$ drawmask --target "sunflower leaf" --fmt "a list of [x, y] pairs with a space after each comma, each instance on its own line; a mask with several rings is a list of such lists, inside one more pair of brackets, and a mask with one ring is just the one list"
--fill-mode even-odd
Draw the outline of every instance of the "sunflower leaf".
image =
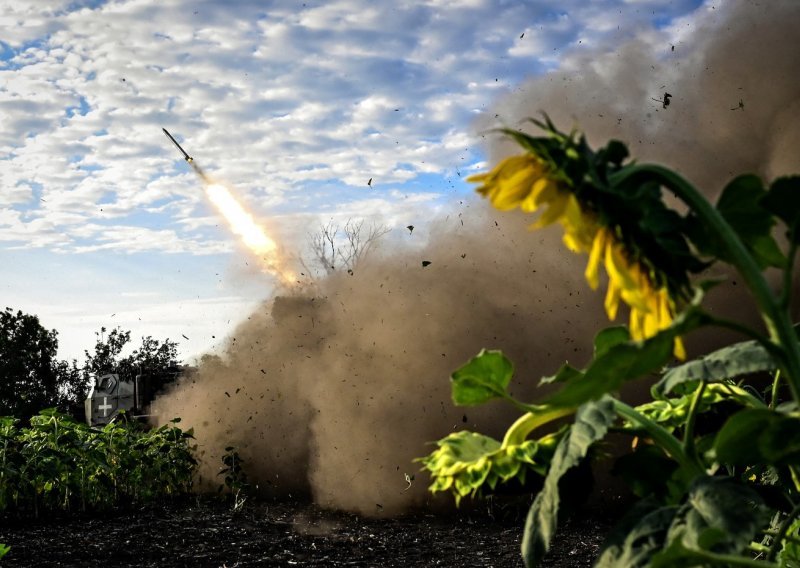
[[[719, 432], [714, 443], [714, 450], [719, 461], [733, 465], [751, 465], [761, 463], [780, 465], [794, 463], [800, 458], [800, 419], [766, 409], [745, 409], [731, 416]], [[748, 444], [742, 444], [742, 440], [748, 440]]]
[[764, 371], [771, 371], [777, 368], [775, 361], [762, 345], [755, 341], [745, 341], [728, 346], [706, 355], [700, 358], [670, 369], [664, 376], [653, 388], [653, 394], [658, 398], [665, 396], [681, 385], [699, 381], [718, 382], [746, 374]]
[[561, 440], [556, 448], [542, 489], [534, 501], [528, 513], [522, 544], [522, 553], [526, 566], [537, 566], [549, 548], [557, 527], [560, 501], [559, 482], [564, 475], [583, 460], [592, 444], [604, 437], [615, 416], [610, 396], [603, 399], [585, 404], [578, 409], [574, 422], [569, 431]]
[[673, 344], [676, 338], [705, 324], [708, 316], [702, 313], [698, 307], [703, 294], [699, 291], [697, 297], [686, 311], [675, 319], [672, 325], [645, 341], [630, 341], [614, 344], [593, 360], [581, 376], [565, 383], [562, 389], [547, 399], [542, 403], [558, 407], [576, 407], [588, 401], [597, 399], [607, 393], [617, 390], [627, 382], [660, 370], [672, 358]]
[[795, 228], [793, 237], [795, 242], [800, 241], [800, 233], [798, 233], [797, 228], [800, 223], [800, 175], [777, 178], [771, 185], [767, 193], [762, 199], [761, 204], [769, 211], [777, 217], [784, 221], [790, 229]]
[[483, 349], [477, 356], [473, 358], [451, 375], [452, 399], [455, 404], [461, 406], [472, 406], [482, 404], [492, 399], [508, 397], [507, 388], [513, 374], [513, 364], [501, 351]]

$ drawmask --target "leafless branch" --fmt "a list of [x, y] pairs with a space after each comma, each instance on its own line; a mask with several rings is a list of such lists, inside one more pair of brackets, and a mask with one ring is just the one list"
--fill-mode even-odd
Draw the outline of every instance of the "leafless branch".
[[358, 265], [362, 263], [381, 237], [390, 231], [388, 227], [373, 223], [365, 227], [365, 221], [349, 219], [342, 229], [331, 220], [326, 224], [320, 226], [319, 230], [309, 235], [309, 241], [312, 257], [311, 261], [323, 269], [327, 275], [338, 269], [353, 271]]

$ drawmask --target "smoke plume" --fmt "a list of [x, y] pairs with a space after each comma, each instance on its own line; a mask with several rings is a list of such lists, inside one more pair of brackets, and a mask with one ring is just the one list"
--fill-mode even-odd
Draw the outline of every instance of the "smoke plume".
[[[601, 296], [590, 292], [582, 277], [586, 259], [569, 253], [561, 244], [557, 228], [530, 234], [526, 227], [532, 220], [515, 213], [495, 214], [483, 202], [463, 202], [430, 227], [426, 247], [379, 249], [351, 274], [338, 272], [302, 292], [283, 292], [250, 315], [234, 333], [222, 358], [207, 356], [196, 373], [158, 401], [161, 416], [182, 416], [184, 425], [193, 426], [203, 455], [202, 474], [208, 485], [217, 485], [220, 458], [226, 446], [237, 446], [251, 481], [269, 495], [309, 494], [321, 505], [373, 515], [394, 514], [428, 501], [425, 478], [411, 460], [431, 451], [427, 443], [465, 427], [500, 437], [517, 413], [501, 403], [465, 409], [451, 405], [447, 376], [482, 348], [501, 348], [515, 363], [518, 375], [513, 388], [522, 398], [534, 396], [533, 379], [553, 373], [565, 360], [582, 366], [590, 354], [592, 334], [605, 322]], [[523, 119], [545, 110], [562, 129], [578, 125], [595, 145], [613, 137], [628, 142], [635, 157], [672, 166], [711, 195], [737, 173], [756, 172], [768, 177], [800, 171], [800, 33], [800, 3], [789, 0], [762, 5], [738, 0], [702, 8], [673, 32], [649, 32], [611, 49], [569, 55], [560, 70], [531, 80], [503, 99], [477, 128], [496, 126], [494, 115], [515, 128]], [[492, 161], [516, 149], [494, 138], [488, 150]], [[672, 97], [669, 107], [655, 101], [667, 91]], [[405, 475], [416, 475], [409, 488]]]
[[[520, 378], [537, 378], [537, 372], [557, 369], [564, 361], [585, 362], [590, 345], [575, 339], [588, 336], [603, 318], [599, 302], [594, 302], [581, 279], [581, 260], [563, 249], [556, 234], [531, 235], [522, 216], [487, 217], [487, 209], [464, 206], [463, 214], [455, 214], [433, 229], [427, 248], [370, 257], [350, 275], [345, 271], [324, 279], [312, 290], [276, 297], [254, 313], [233, 334], [224, 360], [209, 358], [176, 391], [159, 400], [159, 415], [180, 415], [187, 426], [193, 426], [204, 452], [204, 477], [213, 482], [224, 446], [236, 445], [250, 475], [268, 495], [311, 492], [317, 503], [372, 514], [391, 514], [427, 500], [425, 480], [412, 460], [432, 450], [426, 443], [457, 429], [472, 428], [501, 436], [517, 412], [499, 403], [473, 409], [455, 408], [450, 400], [448, 375], [484, 347], [500, 347], [515, 361]], [[529, 380], [514, 385], [521, 396]], [[417, 477], [407, 489], [406, 474]]]

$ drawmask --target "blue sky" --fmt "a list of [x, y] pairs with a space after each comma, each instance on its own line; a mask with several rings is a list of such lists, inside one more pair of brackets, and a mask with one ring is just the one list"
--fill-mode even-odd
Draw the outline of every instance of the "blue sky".
[[412, 223], [424, 239], [427, 226], [452, 203], [472, 193], [462, 178], [484, 164], [476, 120], [497, 113], [494, 104], [529, 77], [546, 74], [588, 54], [606, 52], [625, 39], [638, 38], [655, 45], [680, 39], [695, 12], [712, 8], [695, 0], [545, 0], [525, 2], [475, 0], [283, 2], [245, 1], [232, 3], [196, 0], [30, 1], [0, 0], [0, 257], [4, 305], [39, 315], [44, 326], [59, 330], [62, 357], [81, 357], [102, 325], [178, 341], [186, 359], [212, 348], [274, 288], [270, 276], [261, 273], [205, 198], [198, 179], [160, 130], [166, 126], [205, 170], [226, 182], [289, 254], [303, 256], [308, 234], [328, 219], [366, 218], [396, 229], [386, 237], [391, 242]]

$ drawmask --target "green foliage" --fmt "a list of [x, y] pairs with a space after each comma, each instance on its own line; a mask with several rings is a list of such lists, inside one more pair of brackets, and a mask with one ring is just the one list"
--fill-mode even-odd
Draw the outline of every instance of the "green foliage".
[[[545, 478], [529, 512], [523, 542], [523, 557], [528, 567], [541, 564], [564, 512], [560, 496], [573, 491], [569, 474], [610, 430], [632, 436], [631, 452], [619, 457], [614, 469], [641, 499], [610, 534], [595, 565], [607, 568], [695, 566], [800, 566], [800, 380], [800, 341], [790, 318], [795, 257], [800, 240], [800, 176], [780, 178], [768, 187], [755, 175], [741, 175], [727, 184], [715, 207], [677, 173], [657, 165], [624, 164], [628, 150], [617, 140], [594, 152], [583, 137], [561, 133], [545, 117], [546, 136], [536, 137], [510, 130], [503, 131], [546, 168], [537, 176], [577, 203], [572, 220], [560, 217], [560, 223], [573, 223], [571, 238], [586, 237], [592, 244], [580, 243], [584, 252], [591, 250], [587, 279], [595, 287], [599, 252], [624, 254], [641, 271], [615, 274], [616, 266], [605, 270], [617, 287], [609, 289], [606, 306], [617, 306], [619, 293], [633, 312], [676, 311], [650, 318], [648, 330], [640, 317], [634, 334], [619, 326], [600, 331], [595, 338], [592, 359], [581, 369], [566, 364], [538, 382], [557, 389], [534, 404], [516, 400], [507, 392], [514, 365], [499, 351], [484, 350], [452, 375], [452, 391], [455, 404], [474, 405], [502, 398], [523, 414], [508, 430], [502, 443], [477, 433], [458, 431], [439, 441], [435, 451], [420, 460], [433, 477], [432, 491], [451, 490], [458, 499], [536, 472]], [[719, 261], [736, 268], [762, 318], [764, 329], [754, 329], [746, 322], [721, 320], [703, 309], [703, 298], [711, 284], [693, 282], [693, 274]], [[616, 393], [625, 384], [662, 372], [674, 353], [683, 357], [678, 340], [698, 328], [715, 326], [743, 333], [748, 339], [669, 369], [651, 391], [652, 399], [634, 408], [620, 400]], [[490, 190], [529, 196], [536, 194], [491, 173], [479, 176], [484, 194]], [[531, 431], [574, 412], [574, 420], [549, 438], [532, 439]], [[753, 373], [773, 372], [773, 385], [765, 401], [750, 381]], [[665, 188], [686, 204], [688, 214], [669, 208], [661, 197]], [[782, 290], [775, 291], [764, 276], [766, 268], [783, 271]], [[771, 233], [781, 224], [789, 239], [788, 250], [782, 251]], [[670, 300], [657, 305], [652, 290], [666, 288]], [[499, 456], [515, 455], [509, 466]], [[556, 447], [543, 453], [543, 440]]]
[[[716, 206], [717, 210], [746, 246], [762, 268], [769, 266], [785, 267], [786, 259], [770, 234], [775, 222], [773, 217], [767, 209], [762, 206], [762, 201], [767, 195], [761, 179], [754, 175], [743, 175], [732, 180], [724, 189]], [[731, 257], [719, 235], [693, 215], [689, 217], [687, 224], [692, 240], [701, 252], [711, 257], [730, 262]]]
[[614, 419], [613, 406], [609, 398], [605, 397], [599, 401], [586, 403], [578, 409], [574, 423], [569, 431], [558, 444], [545, 479], [543, 489], [537, 496], [528, 514], [522, 544], [522, 555], [527, 565], [537, 565], [545, 555], [555, 534], [558, 522], [560, 500], [559, 483], [564, 475], [586, 457], [589, 447], [595, 442], [603, 438]]
[[9, 307], [0, 312], [0, 415], [10, 415], [21, 417], [29, 416], [48, 406], [63, 406], [64, 400], [62, 389], [77, 389], [81, 379], [72, 373], [74, 367], [56, 358], [58, 343], [56, 330], [46, 330], [40, 323], [37, 317], [18, 311], [14, 313]]
[[768, 192], [762, 199], [761, 204], [776, 217], [780, 219], [785, 223], [795, 242], [800, 241], [800, 234], [796, 229], [800, 220], [800, 176], [790, 176], [776, 179], [771, 185]]
[[[800, 465], [800, 418], [767, 409], [745, 409], [730, 417], [718, 433], [714, 445], [714, 450], [717, 460], [732, 465], [768, 464], [773, 465]], [[746, 444], [741, 443], [746, 440]]]
[[222, 462], [223, 466], [218, 473], [219, 476], [223, 476], [224, 483], [218, 487], [220, 492], [226, 487], [231, 493], [236, 494], [249, 491], [249, 484], [247, 476], [243, 467], [244, 461], [239, 455], [237, 449], [232, 446], [225, 447], [225, 452], [222, 457]]
[[653, 501], [647, 501], [626, 520], [627, 529], [609, 538], [596, 564], [599, 568], [634, 568], [638, 567], [669, 568], [680, 566], [705, 566], [733, 559], [744, 550], [760, 529], [769, 523], [770, 516], [760, 497], [751, 489], [728, 478], [700, 477], [690, 489], [686, 502], [682, 505], [653, 507]]
[[123, 358], [122, 353], [129, 343], [131, 334], [118, 328], [105, 335], [106, 329], [102, 327], [92, 355], [87, 350], [85, 364], [80, 368], [75, 360], [69, 362], [57, 359], [58, 337], [56, 330], [47, 330], [40, 323], [38, 317], [7, 308], [0, 312], [0, 414], [25, 418], [35, 414], [45, 408], [56, 407], [75, 416], [83, 415], [83, 405], [92, 377], [113, 372], [121, 375], [122, 379], [132, 379], [138, 374], [152, 373], [168, 379], [162, 372], [177, 367], [177, 344], [167, 339], [162, 342], [151, 337], [142, 337], [142, 344]]
[[452, 387], [452, 398], [456, 405], [471, 406], [482, 404], [492, 399], [505, 396], [507, 387], [513, 375], [513, 364], [499, 351], [482, 350], [479, 354], [451, 375]]
[[775, 371], [777, 365], [772, 355], [757, 341], [752, 340], [731, 345], [718, 350], [699, 358], [668, 370], [653, 389], [654, 396], [661, 397], [670, 393], [680, 386], [688, 384], [693, 387], [698, 381], [713, 382], [726, 381], [743, 375], [765, 371]]
[[493, 491], [499, 484], [515, 479], [524, 484], [530, 471], [540, 476], [545, 474], [561, 433], [549, 434], [538, 440], [527, 440], [519, 444], [504, 445], [490, 437], [471, 432], [463, 431], [451, 434], [437, 443], [438, 449], [426, 457], [419, 460], [431, 474], [433, 481], [430, 492], [450, 491], [454, 494], [457, 504], [463, 497], [480, 495], [486, 488]]
[[662, 549], [668, 531], [677, 510], [678, 506], [655, 506], [653, 500], [644, 500], [637, 505], [609, 536], [595, 565], [598, 568], [642, 568], [650, 565], [651, 558]]
[[625, 341], [619, 332], [610, 331], [606, 334], [599, 334], [595, 344], [596, 355], [582, 374], [574, 373], [559, 391], [545, 400], [545, 404], [560, 407], [576, 407], [588, 401], [597, 399], [609, 392], [616, 391], [626, 383], [659, 370], [672, 358], [673, 344], [676, 338], [703, 325], [707, 318], [698, 308], [703, 295], [699, 292], [689, 308], [675, 320], [669, 328], [643, 342]]
[[114, 422], [100, 429], [92, 428], [52, 409], [46, 410], [31, 418], [29, 427], [19, 427], [17, 418], [0, 417], [0, 512], [38, 516], [47, 511], [103, 510], [148, 502], [167, 497], [185, 494], [191, 489], [196, 462], [193, 456], [192, 431], [181, 431], [174, 423], [146, 431], [135, 423]]
[[85, 350], [85, 363], [84, 368], [87, 376], [97, 376], [110, 373], [119, 374], [122, 380], [132, 380], [136, 375], [152, 373], [157, 374], [177, 366], [177, 343], [167, 339], [162, 342], [149, 336], [141, 338], [141, 345], [133, 350], [129, 355], [123, 357], [122, 353], [127, 347], [131, 340], [131, 332], [117, 328], [113, 329], [105, 335], [107, 330], [103, 327], [97, 334], [98, 339], [95, 345], [93, 354]]
[[0, 559], [2, 559], [10, 550], [10, 546], [0, 543]]

